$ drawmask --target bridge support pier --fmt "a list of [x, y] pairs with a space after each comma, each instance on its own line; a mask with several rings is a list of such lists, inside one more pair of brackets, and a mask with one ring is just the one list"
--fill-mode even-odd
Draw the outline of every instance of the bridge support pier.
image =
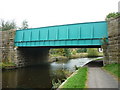
[[120, 63], [120, 17], [116, 18], [112, 19], [114, 18], [109, 18], [111, 19], [107, 20], [108, 26], [108, 40], [109, 40], [108, 44], [104, 49], [104, 63], [107, 64], [116, 63]]
[[38, 65], [42, 63], [46, 63], [48, 59], [49, 54], [48, 56], [49, 52], [49, 48], [46, 48], [32, 47], [27, 48], [29, 47], [20, 47], [16, 49], [16, 60], [14, 60], [16, 65], [18, 66], [16, 67], [21, 67], [34, 65]]

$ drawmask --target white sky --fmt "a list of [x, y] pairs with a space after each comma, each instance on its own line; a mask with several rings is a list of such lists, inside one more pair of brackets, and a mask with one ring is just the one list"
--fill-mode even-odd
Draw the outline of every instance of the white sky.
[[37, 27], [49, 26], [56, 25], [68, 24], [86, 22], [103, 21], [104, 21], [107, 14], [111, 12], [118, 12], [118, 3], [120, 0], [0, 0], [0, 19], [9, 20], [15, 20], [15, 21], [19, 27], [21, 25], [22, 21], [26, 19], [28, 22], [30, 28]]

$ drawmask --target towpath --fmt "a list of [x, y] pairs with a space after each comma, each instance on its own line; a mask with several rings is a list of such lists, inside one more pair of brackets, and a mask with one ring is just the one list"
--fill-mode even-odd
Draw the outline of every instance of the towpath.
[[[89, 69], [88, 70], [88, 77], [87, 84], [87, 88], [118, 88], [119, 87], [120, 83], [118, 85], [118, 80], [110, 74], [102, 69], [101, 66], [103, 65], [99, 64], [102, 62], [95, 62], [88, 64]], [[118, 90], [120, 89], [116, 89]]]

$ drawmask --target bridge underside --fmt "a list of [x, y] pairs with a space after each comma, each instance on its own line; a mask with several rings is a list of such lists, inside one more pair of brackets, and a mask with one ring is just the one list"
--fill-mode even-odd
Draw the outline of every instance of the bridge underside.
[[56, 40], [43, 40], [29, 41], [19, 41], [15, 42], [15, 45], [19, 47], [50, 47], [48, 48], [57, 47], [69, 47], [67, 48], [72, 47], [79, 47], [77, 48], [82, 47], [80, 48], [85, 47], [87, 47], [85, 48], [90, 47], [95, 47], [93, 48], [98, 47], [100, 47], [102, 44], [102, 38], [92, 38], [94, 39], [90, 38], [85, 38], [87, 39], [70, 39]]
[[43, 63], [46, 63], [48, 60], [49, 52], [49, 48], [45, 48], [33, 47], [35, 48], [31, 47], [20, 47], [18, 48], [17, 49], [17, 60], [16, 65], [19, 67], [30, 66], [35, 65], [39, 65]]
[[[90, 45], [86, 46], [85, 45], [84, 46], [36, 46], [35, 48], [101, 48], [101, 45], [92, 45], [90, 46]], [[23, 47], [19, 47], [19, 48], [26, 48], [26, 47], [23, 46]], [[32, 47], [27, 47], [27, 48], [32, 48]], [[34, 48], [34, 47], [33, 47]]]

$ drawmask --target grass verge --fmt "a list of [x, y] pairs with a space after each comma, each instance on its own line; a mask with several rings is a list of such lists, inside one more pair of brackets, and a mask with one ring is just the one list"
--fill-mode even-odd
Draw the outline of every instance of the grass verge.
[[84, 68], [80, 68], [75, 75], [74, 75], [66, 81], [66, 83], [61, 87], [64, 88], [85, 88], [85, 86], [87, 78], [87, 74], [88, 68], [86, 67], [82, 67]]
[[106, 65], [102, 68], [108, 71], [120, 79], [120, 74], [119, 70], [120, 68], [120, 64], [110, 64]]
[[7, 69], [15, 68], [16, 66], [16, 64], [10, 62], [2, 63], [4, 62], [0, 63], [0, 68]]
[[99, 60], [103, 60], [103, 58], [97, 58], [92, 60], [95, 60], [93, 61]]

